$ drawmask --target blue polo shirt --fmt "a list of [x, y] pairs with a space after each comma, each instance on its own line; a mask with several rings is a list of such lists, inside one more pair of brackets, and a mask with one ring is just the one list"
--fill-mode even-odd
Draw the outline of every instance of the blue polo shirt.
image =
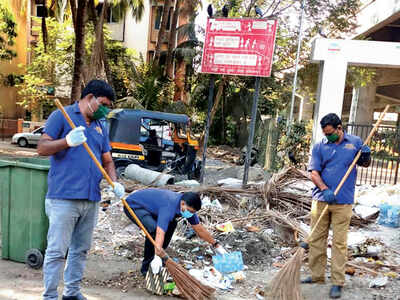
[[[166, 232], [171, 221], [181, 216], [180, 203], [182, 199], [183, 193], [179, 193], [164, 189], [149, 188], [136, 191], [130, 194], [126, 199], [129, 205], [133, 209], [143, 208], [152, 214], [157, 220], [157, 226], [161, 228], [165, 232]], [[199, 224], [199, 217], [194, 213], [192, 217], [187, 219], [190, 224], [195, 225]]]
[[[87, 152], [82, 144], [76, 147], [71, 147], [53, 154], [50, 159], [51, 165], [48, 175], [48, 187], [47, 198], [66, 199], [87, 199], [93, 201], [100, 201], [101, 197], [99, 184], [103, 176]], [[104, 127], [99, 121], [92, 121], [88, 128], [84, 118], [79, 109], [78, 102], [64, 108], [76, 126], [81, 126], [85, 127], [84, 133], [87, 138], [87, 143], [98, 160], [101, 164], [101, 155], [111, 150], [108, 136]], [[64, 138], [72, 129], [61, 112], [58, 110], [52, 112], [47, 121], [45, 127], [44, 132], [55, 140]]]
[[[325, 136], [322, 141], [313, 146], [311, 160], [308, 169], [310, 172], [314, 170], [319, 171], [322, 179], [327, 186], [334, 192], [349, 167], [353, 161], [357, 153], [360, 149], [363, 143], [359, 137], [344, 133], [344, 138], [340, 144], [330, 143]], [[354, 195], [357, 173], [356, 166], [352, 171], [340, 190], [336, 198], [337, 204], [353, 204], [354, 200]], [[324, 201], [321, 190], [317, 187], [315, 187], [312, 194], [314, 199], [321, 201]]]

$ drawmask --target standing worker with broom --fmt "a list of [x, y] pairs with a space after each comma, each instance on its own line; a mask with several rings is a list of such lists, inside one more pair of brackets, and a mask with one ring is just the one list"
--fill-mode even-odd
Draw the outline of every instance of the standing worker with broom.
[[334, 112], [322, 117], [320, 123], [325, 136], [322, 141], [314, 145], [308, 170], [311, 172], [311, 179], [316, 186], [313, 191], [313, 199], [311, 213], [311, 227], [312, 229], [327, 205], [329, 209], [322, 217], [309, 242], [309, 265], [312, 275], [301, 282], [304, 283], [325, 283], [325, 271], [327, 260], [326, 248], [330, 225], [332, 225], [333, 232], [332, 253], [331, 274], [332, 286], [330, 292], [330, 298], [340, 298], [345, 279], [345, 266], [347, 262], [347, 234], [352, 214], [352, 205], [354, 201], [354, 193], [357, 173], [355, 167], [336, 196], [334, 192], [360, 149], [361, 155], [357, 162], [358, 166], [368, 167], [370, 163], [370, 149], [359, 137], [348, 134], [344, 132], [340, 118]]
[[125, 192], [124, 187], [116, 181], [115, 169], [110, 152], [110, 146], [106, 130], [99, 120], [105, 116], [115, 97], [112, 87], [102, 80], [91, 80], [82, 92], [80, 101], [65, 108], [73, 121], [80, 127], [71, 126], [64, 117], [60, 110], [53, 112], [47, 120], [44, 133], [38, 144], [38, 155], [51, 156], [51, 165], [48, 177], [48, 190], [45, 202], [46, 213], [49, 219], [49, 228], [47, 238], [47, 246], [43, 269], [45, 290], [43, 296], [44, 300], [58, 300], [58, 287], [64, 265], [66, 253], [68, 249], [67, 263], [64, 272], [64, 287], [63, 300], [83, 300], [87, 299], [80, 293], [80, 283], [82, 279], [87, 255], [91, 245], [93, 230], [97, 221], [99, 202], [101, 198], [99, 185], [103, 175], [88, 154], [83, 146], [87, 144], [93, 149], [93, 153], [102, 164], [107, 173], [113, 180], [113, 191], [118, 198], [122, 197]]
[[[198, 193], [190, 192], [181, 193], [171, 191], [164, 189], [149, 188], [136, 191], [129, 195], [126, 200], [130, 207], [147, 230], [154, 239], [157, 246], [155, 250], [155, 248], [148, 238], [146, 238], [144, 250], [144, 257], [141, 269], [141, 273], [145, 276], [150, 266], [154, 274], [157, 274], [162, 266], [162, 250], [167, 248], [177, 225], [177, 218], [181, 217], [186, 218], [200, 238], [211, 244], [219, 255], [227, 253], [226, 251], [199, 222], [196, 212], [201, 209], [201, 200]], [[127, 217], [137, 224], [136, 222], [126, 207], [123, 208]]]

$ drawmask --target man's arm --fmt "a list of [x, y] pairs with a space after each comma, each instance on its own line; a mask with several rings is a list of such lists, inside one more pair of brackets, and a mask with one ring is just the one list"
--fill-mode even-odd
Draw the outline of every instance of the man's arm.
[[62, 138], [57, 140], [53, 140], [48, 134], [44, 133], [41, 137], [38, 143], [37, 150], [38, 154], [42, 156], [50, 156], [62, 150], [64, 150], [68, 148], [69, 147], [67, 143], [66, 138]]
[[113, 182], [117, 181], [117, 179], [114, 162], [113, 163], [112, 157], [110, 152], [107, 152], [102, 154], [102, 164], [106, 172], [110, 177]]
[[311, 173], [311, 179], [314, 184], [322, 191], [328, 189], [330, 188], [324, 183], [324, 182], [321, 177], [319, 172], [315, 170], [312, 170]]
[[162, 255], [162, 251], [160, 251], [163, 247], [163, 245], [165, 237], [165, 233], [163, 229], [161, 227], [157, 226], [156, 231], [156, 236], [155, 241], [156, 245], [155, 250], [155, 254], [161, 257]]
[[193, 230], [194, 230], [201, 239], [211, 244], [212, 245], [214, 245], [216, 241], [212, 236], [206, 229], [203, 225], [199, 224], [195, 225], [192, 225]]

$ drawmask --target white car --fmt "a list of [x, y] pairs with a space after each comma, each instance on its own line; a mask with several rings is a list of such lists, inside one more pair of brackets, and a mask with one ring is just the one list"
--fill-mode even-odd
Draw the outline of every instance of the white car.
[[42, 126], [30, 132], [17, 133], [13, 135], [11, 143], [13, 144], [17, 144], [21, 147], [27, 147], [30, 145], [37, 145], [40, 138], [43, 133], [44, 127]]

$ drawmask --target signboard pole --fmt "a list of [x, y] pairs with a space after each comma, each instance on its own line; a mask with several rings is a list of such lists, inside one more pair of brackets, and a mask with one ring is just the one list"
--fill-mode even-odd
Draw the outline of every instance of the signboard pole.
[[210, 78], [210, 84], [208, 100], [208, 105], [207, 120], [206, 124], [205, 133], [203, 144], [203, 149], [202, 162], [200, 178], [200, 182], [202, 185], [204, 181], [204, 177], [206, 162], [206, 156], [207, 146], [209, 135], [210, 122], [212, 106], [213, 106], [214, 91], [215, 83], [215, 75], [212, 74]]
[[255, 90], [253, 94], [253, 102], [252, 107], [251, 118], [250, 131], [248, 139], [247, 150], [245, 161], [245, 167], [243, 179], [243, 185], [246, 185], [248, 180], [248, 174], [249, 170], [250, 160], [251, 151], [253, 147], [253, 143], [255, 127], [257, 112], [259, 93], [261, 77], [256, 77], [255, 86]]
[[299, 28], [299, 32], [297, 50], [295, 65], [295, 71], [294, 75], [292, 91], [290, 109], [289, 117], [287, 120], [286, 128], [287, 126], [287, 132], [290, 133], [291, 125], [293, 121], [293, 112], [294, 108], [295, 96], [297, 86], [297, 82], [298, 68], [300, 54], [302, 41], [302, 31], [305, 7], [305, 0], [303, 0], [302, 4], [301, 5], [301, 14]]

